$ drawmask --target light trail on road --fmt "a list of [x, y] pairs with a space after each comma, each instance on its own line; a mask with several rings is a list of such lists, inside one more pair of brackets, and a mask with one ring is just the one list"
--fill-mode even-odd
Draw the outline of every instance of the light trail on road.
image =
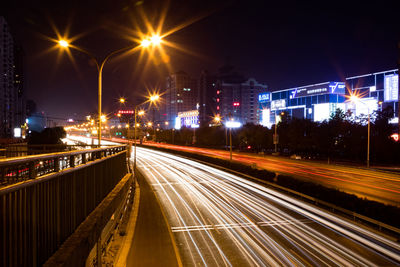
[[[354, 194], [360, 197], [400, 207], [400, 174], [383, 171], [348, 166], [330, 165], [311, 161], [287, 159], [283, 157], [268, 156], [237, 152], [233, 152], [233, 159], [234, 161], [246, 164], [256, 164], [258, 168], [261, 168], [284, 175], [292, 176], [302, 180], [311, 181], [329, 187], [335, 188], [348, 193]], [[154, 146], [183, 151], [229, 160], [229, 151], [212, 149], [162, 144], [147, 142], [147, 145]]]
[[155, 192], [165, 213], [176, 241], [184, 266], [338, 266], [365, 266], [400, 265], [400, 245], [390, 239], [375, 233], [313, 206], [243, 178], [191, 160], [144, 148], [137, 148], [138, 167], [143, 173]]

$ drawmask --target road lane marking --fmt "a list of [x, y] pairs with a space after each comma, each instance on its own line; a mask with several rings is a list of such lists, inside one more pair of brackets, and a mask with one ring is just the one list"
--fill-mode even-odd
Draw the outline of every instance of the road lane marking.
[[246, 228], [258, 227], [279, 226], [279, 225], [298, 224], [313, 223], [314, 221], [307, 219], [303, 219], [299, 220], [289, 220], [267, 221], [263, 221], [255, 223], [241, 223], [223, 224], [219, 224], [215, 225], [211, 224], [205, 225], [180, 226], [175, 227], [171, 227], [172, 232], [187, 232], [196, 231], [215, 230], [217, 231], [223, 229]]
[[198, 182], [174, 182], [160, 183], [156, 183], [150, 184], [153, 186], [163, 186], [178, 185], [195, 184], [209, 184], [212, 182], [206, 181], [202, 181]]

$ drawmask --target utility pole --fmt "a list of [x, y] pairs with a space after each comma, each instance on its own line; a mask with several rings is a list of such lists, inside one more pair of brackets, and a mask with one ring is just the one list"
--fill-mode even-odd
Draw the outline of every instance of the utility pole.
[[230, 139], [229, 137], [230, 141], [230, 160], [232, 163], [232, 133], [231, 135], [232, 128], [229, 128], [229, 133]]
[[273, 140], [275, 147], [275, 153], [277, 153], [277, 143], [278, 145], [277, 140], [277, 126], [276, 113], [275, 116], [275, 132]]
[[196, 127], [193, 127], [193, 135], [192, 144], [194, 145], [196, 142]]
[[397, 62], [398, 72], [398, 108], [397, 112], [398, 116], [398, 133], [400, 137], [400, 40], [398, 43], [398, 58]]
[[228, 143], [227, 130], [228, 132], [227, 127], [225, 127], [225, 142], [226, 140], [225, 144], [226, 150], [228, 147]]
[[368, 138], [367, 143], [368, 141], [367, 148], [367, 168], [371, 167], [370, 166], [370, 118], [369, 107], [368, 109]]

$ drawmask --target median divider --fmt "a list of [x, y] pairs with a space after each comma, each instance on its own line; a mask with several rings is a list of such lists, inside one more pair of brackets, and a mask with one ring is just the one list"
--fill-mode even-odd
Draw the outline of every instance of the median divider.
[[243, 177], [253, 180], [302, 199], [319, 206], [334, 213], [339, 214], [351, 220], [371, 227], [387, 235], [394, 236], [397, 241], [400, 240], [400, 208], [395, 206], [383, 204], [379, 202], [360, 198], [352, 194], [349, 194], [333, 188], [329, 188], [312, 182], [303, 181], [290, 176], [284, 176], [262, 169], [257, 168], [254, 164], [248, 165], [235, 161], [230, 161], [184, 151], [180, 151], [164, 148], [149, 146], [142, 146], [144, 147], [182, 156], [189, 158]]

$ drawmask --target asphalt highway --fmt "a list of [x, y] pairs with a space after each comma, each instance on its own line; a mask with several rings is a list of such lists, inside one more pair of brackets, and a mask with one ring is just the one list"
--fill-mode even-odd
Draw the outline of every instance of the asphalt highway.
[[[318, 208], [245, 179], [191, 160], [165, 153], [144, 148], [137, 148], [138, 167], [143, 173], [160, 202], [184, 266], [334, 266], [400, 266], [400, 245], [389, 238], [377, 234]], [[287, 169], [297, 169], [296, 164], [287, 165]], [[363, 175], [368, 178], [368, 172]]]
[[[295, 160], [282, 157], [258, 155], [254, 154], [234, 152], [232, 157], [234, 161], [249, 164], [256, 164], [258, 167], [284, 175], [289, 175], [304, 180], [315, 182], [328, 187], [332, 187], [365, 198], [378, 201], [385, 204], [400, 206], [400, 173], [396, 173], [378, 170], [373, 168], [367, 169], [362, 167], [340, 166], [341, 165], [326, 164], [303, 160]], [[206, 155], [229, 160], [229, 151], [191, 147], [162, 144], [147, 142], [146, 145], [162, 147]]]

